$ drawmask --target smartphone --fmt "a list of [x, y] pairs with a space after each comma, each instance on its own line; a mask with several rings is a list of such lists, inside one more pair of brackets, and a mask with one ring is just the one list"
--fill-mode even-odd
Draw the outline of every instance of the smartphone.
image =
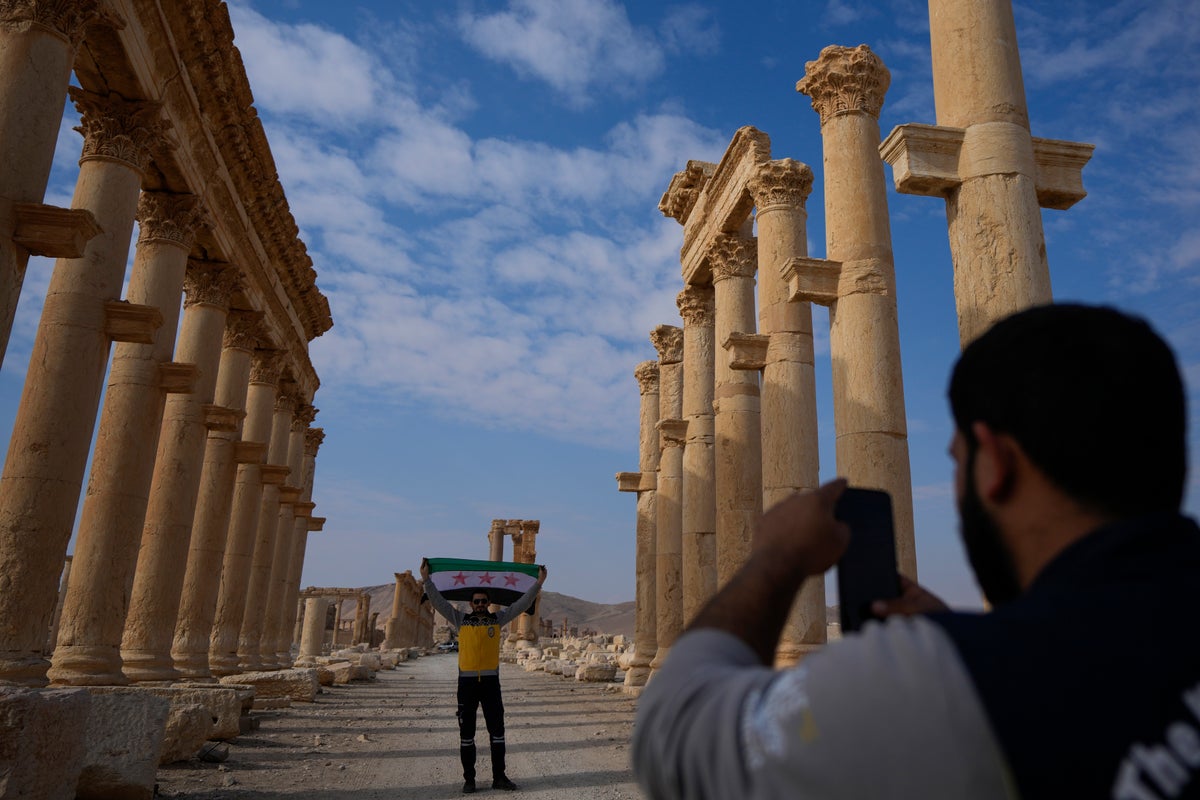
[[896, 560], [892, 509], [890, 497], [885, 491], [847, 487], [840, 497], [835, 509], [835, 517], [850, 527], [850, 537], [848, 547], [837, 566], [838, 586], [841, 626], [843, 633], [859, 630], [866, 621], [874, 618], [869, 606], [876, 600], [895, 598], [901, 594]]

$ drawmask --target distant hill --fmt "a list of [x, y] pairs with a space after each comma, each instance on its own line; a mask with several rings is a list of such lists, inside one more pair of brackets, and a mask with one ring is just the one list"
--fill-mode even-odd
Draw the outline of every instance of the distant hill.
[[[594, 630], [606, 634], [633, 636], [634, 631], [634, 601], [615, 604], [601, 604], [546, 590], [542, 595], [540, 617], [551, 620], [555, 627], [561, 626], [565, 617], [569, 627]], [[371, 596], [371, 612], [379, 612], [377, 626], [381, 629], [390, 617], [395, 585], [389, 584], [361, 588]], [[354, 600], [342, 600], [342, 619], [349, 619], [354, 616], [356, 605]]]

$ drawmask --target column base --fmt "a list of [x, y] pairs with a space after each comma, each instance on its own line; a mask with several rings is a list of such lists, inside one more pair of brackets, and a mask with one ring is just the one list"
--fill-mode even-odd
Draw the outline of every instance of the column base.
[[652, 674], [656, 673], [662, 666], [669, 652], [669, 647], [664, 647], [660, 646], [657, 650], [655, 655], [649, 664]]
[[209, 653], [209, 669], [212, 675], [216, 677], [223, 677], [238, 674], [243, 671], [238, 666], [239, 660], [236, 653], [215, 654]]
[[38, 653], [10, 652], [0, 654], [0, 685], [13, 685], [30, 687], [34, 688], [43, 687], [48, 684], [47, 672], [51, 665], [50, 660]]
[[52, 686], [124, 686], [131, 682], [123, 673], [119, 648], [114, 646], [100, 646], [92, 645], [66, 646], [60, 645], [55, 649], [47, 675]]
[[198, 653], [182, 653], [174, 650], [171, 655], [174, 666], [179, 675], [181, 680], [211, 679], [212, 674], [209, 668], [208, 652]]
[[175, 668], [173, 660], [169, 655], [153, 651], [137, 650], [122, 650], [121, 655], [123, 662], [122, 671], [129, 680], [138, 683], [157, 681], [174, 681], [181, 677], [181, 673]]
[[645, 685], [649, 679], [651, 671], [649, 658], [638, 658], [632, 663], [631, 663], [625, 674], [623, 685], [627, 687], [641, 687]]

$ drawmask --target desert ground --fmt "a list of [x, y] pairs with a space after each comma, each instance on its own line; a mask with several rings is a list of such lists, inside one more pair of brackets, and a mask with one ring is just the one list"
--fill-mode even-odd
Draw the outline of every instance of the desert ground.
[[[401, 663], [395, 670], [378, 672], [375, 682], [325, 687], [315, 702], [277, 711], [254, 712], [261, 722], [259, 729], [229, 742], [229, 758], [223, 763], [184, 762], [158, 770], [158, 796], [183, 800], [372, 800], [432, 800], [461, 797], [462, 781], [455, 716], [456, 652]], [[636, 702], [612, 686], [583, 683], [503, 664], [501, 674], [505, 708], [508, 774], [522, 789], [515, 793], [492, 791], [486, 729], [480, 711], [477, 732], [479, 794], [542, 800], [633, 800], [644, 797], [631, 776], [629, 746]]]

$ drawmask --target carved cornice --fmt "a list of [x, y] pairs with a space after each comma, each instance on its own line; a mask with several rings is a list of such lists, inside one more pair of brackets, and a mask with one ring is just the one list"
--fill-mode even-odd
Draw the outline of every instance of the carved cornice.
[[209, 305], [228, 311], [232, 294], [239, 286], [239, 272], [228, 263], [193, 260], [188, 261], [184, 282], [185, 300], [185, 307], [200, 304]]
[[202, 202], [197, 195], [142, 191], [139, 197], [137, 215], [139, 226], [138, 244], [159, 241], [178, 245], [186, 251], [190, 251], [195, 239], [197, 228], [207, 224], [207, 216]]
[[878, 120], [886, 92], [890, 85], [890, 73], [881, 60], [866, 44], [855, 47], [829, 46], [822, 50], [817, 61], [806, 62], [805, 77], [796, 84], [796, 90], [812, 98], [812, 107], [819, 113], [822, 125], [835, 116], [856, 112], [866, 113]]
[[115, 28], [122, 24], [114, 14], [104, 14], [104, 9], [97, 0], [0, 0], [0, 29], [13, 33], [23, 33], [34, 27], [42, 28], [68, 41], [73, 48], [77, 48], [83, 39], [88, 26], [104, 15]]
[[692, 284], [685, 287], [677, 296], [676, 303], [686, 327], [695, 325], [711, 327], [715, 324], [714, 290], [711, 284]]
[[319, 410], [302, 400], [295, 410], [291, 427], [292, 433], [301, 433], [305, 432], [314, 420]]
[[639, 390], [641, 395], [645, 395], [659, 392], [659, 365], [658, 361], [645, 361], [638, 364], [634, 372], [634, 376], [639, 385]]
[[228, 314], [224, 331], [222, 344], [224, 348], [240, 349], [254, 351], [260, 344], [262, 312], [235, 310]]
[[681, 224], [685, 223], [706, 183], [717, 166], [709, 162], [689, 161], [684, 171], [674, 174], [667, 190], [661, 197], [659, 208], [663, 215], [675, 219]]
[[658, 353], [660, 364], [673, 364], [682, 362], [683, 346], [683, 331], [680, 327], [663, 324], [655, 327], [650, 333], [650, 340]]
[[753, 278], [757, 268], [757, 240], [726, 234], [718, 234], [710, 245], [708, 255], [712, 270], [714, 283], [730, 278]]
[[115, 94], [104, 96], [75, 87], [69, 87], [70, 98], [81, 115], [81, 125], [73, 129], [83, 134], [85, 140], [80, 161], [95, 159], [108, 159], [123, 162], [142, 172], [148, 167], [153, 151], [170, 145], [164, 134], [171, 124], [161, 116], [161, 103], [144, 100], [127, 100]]
[[305, 455], [315, 457], [325, 437], [325, 432], [323, 428], [309, 428], [305, 435]]
[[251, 362], [250, 382], [274, 385], [278, 385], [285, 361], [285, 352], [280, 350], [259, 349], [254, 352]]
[[748, 189], [753, 197], [757, 208], [761, 211], [779, 205], [795, 208], [804, 209], [808, 198], [812, 191], [814, 178], [811, 168], [807, 165], [789, 158], [767, 162], [760, 165], [754, 177], [749, 181]]

